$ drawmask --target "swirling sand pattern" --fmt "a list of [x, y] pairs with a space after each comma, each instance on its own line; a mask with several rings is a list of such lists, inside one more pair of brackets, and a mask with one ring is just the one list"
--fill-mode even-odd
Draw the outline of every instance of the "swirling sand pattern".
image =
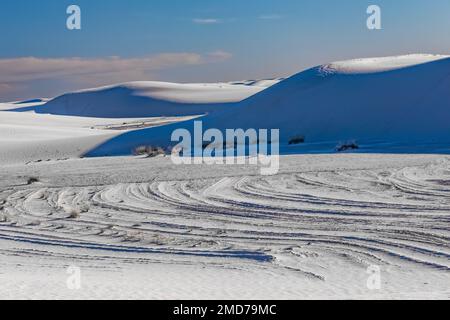
[[[289, 272], [296, 272], [299, 276], [326, 282], [333, 265], [351, 265], [364, 268], [374, 264], [392, 267], [419, 266], [425, 269], [447, 273], [450, 268], [450, 162], [445, 158], [423, 164], [405, 167], [383, 167], [366, 169], [348, 168], [305, 171], [297, 169], [295, 165], [275, 176], [263, 176], [251, 174], [212, 175], [208, 177], [164, 180], [152, 176], [148, 181], [78, 186], [53, 186], [38, 184], [12, 187], [3, 191], [0, 209], [0, 240], [36, 244], [45, 249], [48, 255], [57, 247], [109, 252], [109, 259], [125, 259], [119, 253], [126, 253], [129, 260], [140, 264], [146, 259], [168, 263], [195, 263], [197, 258], [206, 264], [219, 264], [229, 268], [242, 268], [271, 266]], [[36, 250], [27, 254], [39, 255], [43, 253]]]

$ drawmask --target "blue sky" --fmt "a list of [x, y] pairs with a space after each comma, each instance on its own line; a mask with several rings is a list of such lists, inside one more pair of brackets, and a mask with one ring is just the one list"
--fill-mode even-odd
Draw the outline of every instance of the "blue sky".
[[[65, 91], [131, 80], [155, 80], [189, 82], [210, 81], [221, 81], [288, 76], [315, 65], [332, 61], [359, 57], [380, 56], [409, 53], [433, 53], [450, 54], [450, 0], [341, 0], [95, 0], [4, 0], [0, 5], [0, 101], [57, 95]], [[69, 31], [66, 27], [66, 8], [71, 4], [80, 5], [82, 12], [82, 31]], [[379, 5], [382, 10], [382, 30], [371, 31], [366, 28], [366, 10], [369, 4]]]

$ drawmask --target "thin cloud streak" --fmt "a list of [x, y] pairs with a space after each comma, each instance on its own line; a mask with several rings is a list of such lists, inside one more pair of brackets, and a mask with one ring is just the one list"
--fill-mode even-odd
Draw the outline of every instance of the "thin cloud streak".
[[66, 83], [72, 83], [78, 85], [83, 84], [91, 86], [107, 84], [111, 82], [123, 82], [148, 79], [152, 73], [164, 70], [173, 69], [180, 67], [202, 65], [222, 62], [231, 58], [232, 54], [221, 50], [204, 54], [194, 53], [163, 53], [146, 57], [134, 58], [109, 57], [103, 58], [82, 58], [78, 57], [56, 58], [23, 57], [15, 58], [0, 59], [0, 97], [12, 93], [18, 94], [37, 81], [47, 80], [56, 81], [60, 80]]
[[14, 82], [32, 80], [53, 78], [63, 76], [77, 76], [118, 72], [137, 71], [143, 72], [152, 71], [191, 65], [198, 65], [219, 62], [230, 58], [232, 54], [222, 51], [216, 51], [203, 55], [196, 53], [165, 53], [147, 57], [139, 58], [122, 58], [118, 57], [96, 58], [81, 58], [77, 57], [67, 58], [48, 58], [26, 57], [7, 59], [0, 59], [0, 83]]
[[258, 18], [261, 20], [279, 20], [283, 18], [283, 16], [282, 15], [274, 14], [267, 14], [265, 15], [260, 15]]
[[206, 25], [211, 24], [217, 24], [222, 23], [222, 20], [213, 18], [196, 18], [192, 20], [195, 24], [202, 24]]

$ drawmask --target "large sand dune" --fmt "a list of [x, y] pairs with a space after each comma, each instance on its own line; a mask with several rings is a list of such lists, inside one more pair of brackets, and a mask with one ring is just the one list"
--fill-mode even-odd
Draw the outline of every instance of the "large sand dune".
[[46, 103], [35, 106], [16, 106], [15, 111], [34, 111], [38, 113], [84, 117], [115, 118], [150, 117], [200, 115], [230, 108], [233, 104], [251, 96], [278, 82], [278, 80], [267, 80], [263, 81], [248, 81], [229, 83], [214, 83], [184, 84], [148, 81], [134, 82], [68, 93], [50, 100]]
[[264, 80], [260, 81], [245, 81], [233, 83], [213, 84], [180, 84], [156, 82], [136, 82], [69, 93], [53, 99], [38, 99], [0, 104], [0, 145], [2, 149], [0, 156], [0, 163], [24, 163], [32, 161], [44, 161], [50, 159], [62, 159], [80, 157], [88, 151], [121, 134], [141, 128], [157, 126], [189, 119], [196, 116], [233, 107], [235, 103], [252, 95], [278, 82], [278, 80]]
[[[202, 115], [203, 129], [216, 128], [223, 130], [230, 128], [280, 129], [280, 139], [281, 153], [333, 152], [338, 144], [354, 140], [359, 146], [359, 152], [391, 152], [450, 153], [450, 92], [450, 57], [434, 55], [409, 55], [404, 56], [350, 60], [323, 65], [301, 72], [285, 80], [246, 81], [217, 84], [175, 84], [155, 82], [137, 82], [65, 94], [49, 101], [37, 101], [0, 105], [0, 110], [11, 110], [18, 113], [33, 113], [37, 121], [43, 121], [37, 115], [57, 117], [63, 115], [75, 116], [82, 120], [76, 121], [85, 129], [84, 123], [90, 122], [95, 129], [101, 127], [106, 128], [108, 121], [91, 119], [116, 118], [111, 124], [122, 124], [130, 130], [110, 132], [85, 131], [84, 138], [97, 135], [89, 145], [83, 142], [76, 152], [68, 155], [86, 155], [95, 156], [131, 154], [137, 146], [150, 145], [166, 147], [174, 144], [170, 139], [172, 132], [179, 127], [193, 131], [193, 122], [182, 118], [172, 121], [163, 121], [158, 124], [178, 123], [155, 128], [151, 125], [129, 126], [124, 118], [136, 118], [131, 122], [144, 117], [197, 116]], [[69, 128], [66, 135], [54, 132], [55, 139], [62, 137], [79, 138], [79, 131]], [[290, 145], [289, 141], [296, 136], [303, 136], [307, 142], [299, 145]], [[11, 114], [2, 113], [3, 126], [9, 126]], [[41, 130], [49, 130], [44, 122]], [[51, 157], [43, 153], [42, 158]]]
[[[271, 128], [280, 129], [282, 153], [301, 153], [317, 151], [333, 152], [338, 142], [355, 141], [361, 146], [361, 151], [380, 152], [450, 152], [450, 90], [450, 58], [446, 56], [422, 55], [409, 55], [386, 58], [363, 59], [340, 62], [319, 66], [300, 73], [240, 102], [238, 106], [222, 113], [209, 115], [202, 118], [204, 128], [217, 128], [223, 130], [227, 128]], [[128, 154], [136, 144], [170, 145], [170, 132], [181, 126], [193, 131], [193, 121], [161, 128], [131, 132], [115, 138], [91, 152], [92, 155], [113, 154]], [[307, 142], [300, 146], [288, 146], [291, 137], [303, 135]]]

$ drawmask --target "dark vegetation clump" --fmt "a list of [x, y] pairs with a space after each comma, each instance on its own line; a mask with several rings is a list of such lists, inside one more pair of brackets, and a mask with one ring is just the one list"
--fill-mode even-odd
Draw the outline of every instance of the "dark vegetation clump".
[[35, 177], [29, 177], [27, 180], [27, 185], [29, 185], [39, 182], [39, 179]]
[[300, 144], [305, 142], [305, 136], [301, 135], [299, 135], [292, 137], [289, 141], [289, 145], [293, 145]]
[[166, 151], [162, 148], [161, 147], [147, 146], [139, 146], [133, 150], [133, 154], [137, 156], [145, 155], [146, 156], [149, 158], [158, 156], [159, 155], [166, 155]]
[[342, 152], [350, 150], [355, 150], [359, 149], [359, 146], [355, 143], [357, 142], [345, 142], [347, 143], [342, 143], [337, 146], [336, 149], [337, 152]]

